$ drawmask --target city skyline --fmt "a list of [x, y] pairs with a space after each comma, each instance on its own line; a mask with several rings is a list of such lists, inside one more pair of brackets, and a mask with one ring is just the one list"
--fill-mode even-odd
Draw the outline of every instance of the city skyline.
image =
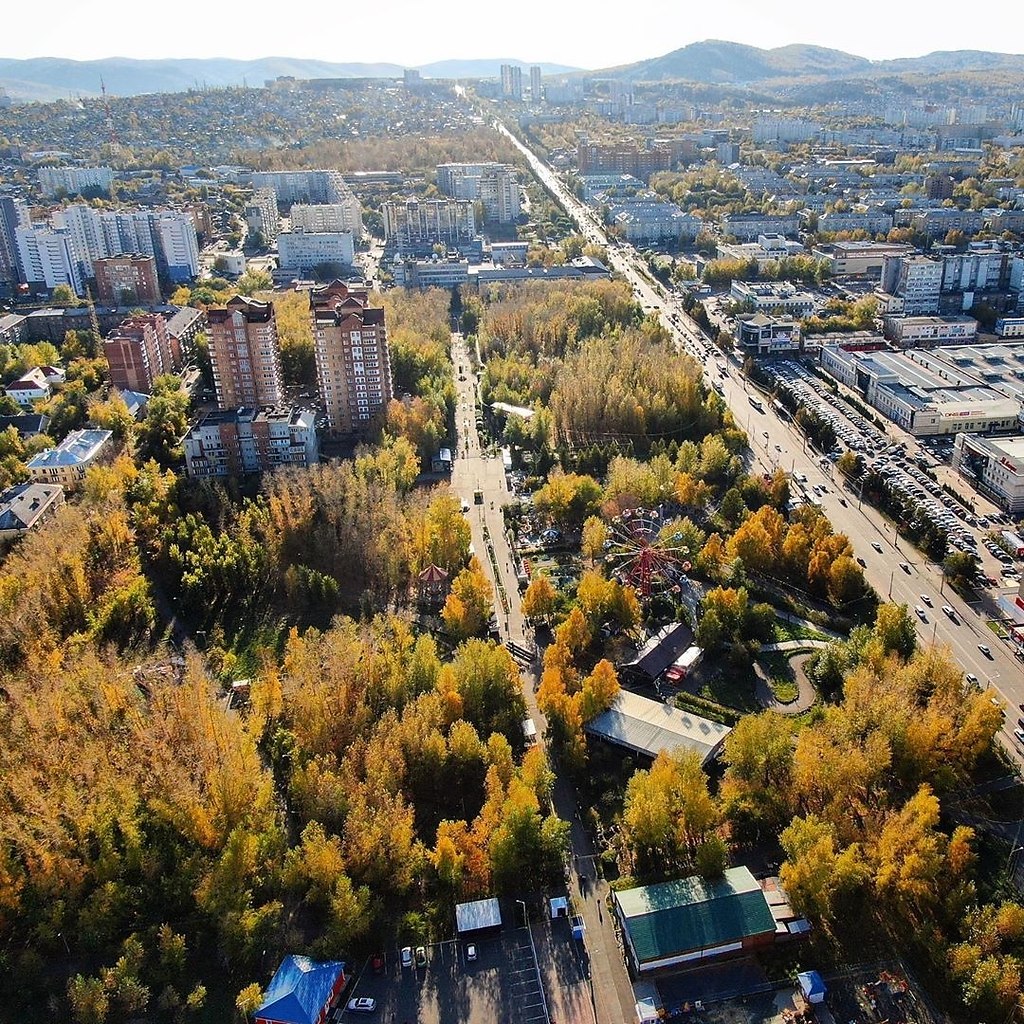
[[[480, 8], [459, 0], [448, 7], [442, 24], [433, 8], [408, 0], [389, 0], [371, 9], [347, 9], [338, 27], [356, 31], [361, 41], [358, 56], [338, 52], [328, 15], [319, 22], [322, 32], [286, 34], [273, 53], [253, 52], [251, 35], [238, 32], [237, 12], [183, 0], [177, 5], [177, 16], [183, 23], [201, 24], [204, 30], [172, 35], [143, 32], [138, 9], [122, 0], [109, 0], [101, 19], [88, 7], [57, 0], [53, 24], [61, 27], [57, 33], [38, 34], [34, 12], [23, 6], [5, 14], [8, 29], [2, 57], [16, 59], [47, 57], [87, 60], [117, 57], [148, 59], [232, 58], [252, 59], [270, 56], [336, 61], [387, 62], [414, 67], [442, 60], [507, 58], [522, 63], [560, 63], [590, 70], [644, 60], [706, 39], [721, 39], [768, 48], [803, 43], [833, 48], [874, 60], [921, 56], [938, 50], [992, 49], [992, 25], [1013, 26], [1017, 9], [1007, 0], [998, 0], [983, 19], [920, 19], [914, 11], [868, 0], [849, 18], [822, 18], [820, 6], [805, 0], [791, 0], [781, 18], [778, 10], [746, 0], [728, 0], [707, 10], [684, 8], [667, 0], [645, 0], [631, 8], [631, 18], [616, 20], [614, 33], [593, 22], [593, 10], [576, 2], [554, 5], [528, 0], [517, 5], [515, 17], [502, 19], [498, 32], [481, 25]], [[998, 34], [998, 52], [1024, 53], [1024, 29]], [[246, 9], [249, 17], [276, 17], [271, 6], [258, 2]], [[387, 23], [387, 33], [374, 31], [374, 26]]]

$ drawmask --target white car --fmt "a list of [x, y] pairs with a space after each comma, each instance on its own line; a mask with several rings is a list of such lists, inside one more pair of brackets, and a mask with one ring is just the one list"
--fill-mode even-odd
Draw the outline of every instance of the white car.
[[400, 959], [402, 968], [406, 968], [411, 967], [413, 962], [413, 956], [412, 947], [406, 946], [401, 949]]
[[376, 1003], [375, 999], [369, 997], [351, 998], [346, 1005], [349, 1012], [368, 1013], [373, 1013], [376, 1009]]
[[925, 594], [921, 594], [920, 597], [922, 602], [926, 605], [930, 607], [932, 606], [932, 601], [930, 597]]
[[915, 605], [915, 611], [919, 618], [923, 621], [927, 621], [925, 609], [920, 605]]

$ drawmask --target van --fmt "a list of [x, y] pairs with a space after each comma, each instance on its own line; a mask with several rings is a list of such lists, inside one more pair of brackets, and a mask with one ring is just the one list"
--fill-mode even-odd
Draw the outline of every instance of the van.
[[526, 718], [522, 723], [522, 730], [525, 743], [527, 747], [536, 745], [537, 741], [537, 732], [535, 723], [532, 718]]

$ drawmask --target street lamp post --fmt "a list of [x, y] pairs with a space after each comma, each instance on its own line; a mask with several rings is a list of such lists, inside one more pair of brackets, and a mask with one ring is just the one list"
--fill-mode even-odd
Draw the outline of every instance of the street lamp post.
[[888, 592], [888, 598], [891, 599], [892, 597], [892, 589], [894, 577], [895, 570], [892, 570], [890, 576], [890, 580]]

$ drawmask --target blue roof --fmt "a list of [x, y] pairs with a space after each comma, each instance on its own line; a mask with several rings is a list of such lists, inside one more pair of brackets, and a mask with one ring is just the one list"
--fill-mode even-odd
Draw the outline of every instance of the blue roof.
[[317, 1024], [321, 1011], [332, 996], [338, 977], [343, 974], [345, 965], [341, 962], [317, 962], [302, 956], [290, 955], [281, 964], [266, 991], [262, 1005], [255, 1012], [254, 1017], [290, 1024]]
[[813, 970], [798, 974], [798, 980], [804, 993], [808, 996], [820, 994], [823, 995], [827, 992], [826, 986], [819, 972]]

